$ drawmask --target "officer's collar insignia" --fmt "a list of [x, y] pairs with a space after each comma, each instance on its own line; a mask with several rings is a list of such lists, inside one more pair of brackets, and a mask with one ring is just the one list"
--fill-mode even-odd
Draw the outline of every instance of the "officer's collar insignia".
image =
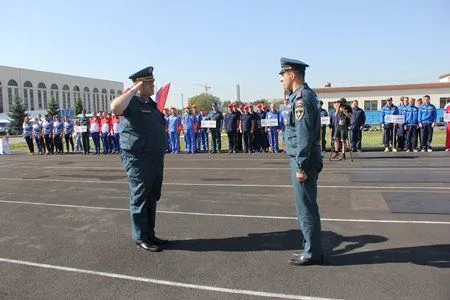
[[298, 99], [302, 97], [302, 92], [300, 91], [296, 94], [295, 98]]
[[302, 101], [298, 101], [296, 102], [295, 111], [295, 115], [296, 121], [300, 121], [303, 118], [304, 114], [304, 106]]

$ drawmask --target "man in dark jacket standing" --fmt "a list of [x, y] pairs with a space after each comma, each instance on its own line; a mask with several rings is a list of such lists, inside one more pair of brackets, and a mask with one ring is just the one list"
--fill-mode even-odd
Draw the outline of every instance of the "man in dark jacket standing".
[[361, 152], [362, 131], [364, 127], [366, 119], [365, 112], [358, 105], [358, 101], [354, 100], [352, 104], [352, 115], [350, 120], [351, 130], [351, 141], [350, 139], [351, 145], [351, 151], [356, 152], [356, 151]]

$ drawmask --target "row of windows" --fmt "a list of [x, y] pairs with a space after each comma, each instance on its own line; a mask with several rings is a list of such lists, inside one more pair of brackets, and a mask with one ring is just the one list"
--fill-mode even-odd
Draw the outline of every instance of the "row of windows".
[[[50, 89], [50, 99], [54, 98], [59, 104], [60, 108], [65, 109], [69, 109], [74, 108], [75, 100], [82, 99], [84, 107], [88, 112], [102, 110], [108, 111], [109, 101], [112, 101], [115, 97], [115, 92], [112, 88], [108, 97], [107, 89], [102, 89], [102, 98], [100, 103], [99, 91], [96, 87], [93, 90], [92, 104], [90, 90], [87, 86], [83, 90], [83, 97], [81, 97], [81, 92], [79, 86], [74, 86], [73, 91], [71, 92], [68, 85], [63, 85], [61, 94], [63, 99], [60, 99], [60, 92], [58, 86], [55, 84], [51, 84]], [[25, 81], [23, 88], [23, 98], [24, 105], [27, 110], [42, 110], [47, 108], [48, 101], [46, 85], [42, 82], [37, 85], [37, 103], [35, 103], [35, 92], [32, 83], [29, 81]], [[20, 97], [19, 92], [19, 87], [16, 81], [12, 79], [8, 81], [8, 104], [11, 106], [15, 97]], [[2, 89], [2, 85], [0, 81], [0, 113], [4, 111], [3, 106]], [[117, 95], [122, 94], [121, 90], [117, 90]]]
[[[385, 106], [387, 101], [385, 100], [380, 100], [382, 101], [376, 100], [364, 100], [363, 107], [364, 111], [372, 111], [379, 110], [384, 106]], [[444, 108], [447, 103], [450, 103], [450, 97], [441, 97], [439, 100], [439, 108]], [[333, 106], [333, 102], [331, 101], [329, 102], [328, 103], [328, 110], [330, 110], [334, 109]], [[378, 102], [382, 103], [380, 107], [378, 107]], [[361, 104], [360, 102], [360, 106], [361, 108]]]

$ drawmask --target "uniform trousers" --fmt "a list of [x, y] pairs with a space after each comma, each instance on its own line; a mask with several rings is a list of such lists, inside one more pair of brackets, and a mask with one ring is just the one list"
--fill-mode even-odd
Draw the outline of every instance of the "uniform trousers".
[[322, 254], [321, 237], [321, 227], [320, 216], [317, 201], [317, 175], [307, 173], [308, 177], [305, 181], [300, 183], [296, 178], [296, 174], [298, 170], [298, 166], [295, 158], [291, 158], [290, 163], [291, 175], [291, 179], [293, 187], [293, 191], [299, 225], [301, 231], [303, 236], [303, 255], [305, 258], [320, 259]]
[[431, 149], [431, 146], [433, 134], [433, 128], [431, 123], [423, 123], [422, 122], [423, 126], [421, 129], [421, 149], [424, 150]]
[[157, 202], [160, 198], [163, 179], [164, 160], [151, 154], [135, 154], [128, 151], [123, 151], [121, 156], [124, 168], [129, 181], [130, 193], [130, 209], [132, 237], [134, 241], [148, 243], [155, 237], [155, 230], [156, 210]]

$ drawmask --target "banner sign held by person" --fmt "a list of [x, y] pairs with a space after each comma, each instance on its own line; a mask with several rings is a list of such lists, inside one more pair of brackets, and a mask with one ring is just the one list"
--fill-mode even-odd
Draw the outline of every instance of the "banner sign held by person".
[[404, 116], [402, 115], [386, 115], [385, 118], [385, 123], [392, 123], [403, 124], [404, 122]]
[[201, 121], [201, 128], [216, 128], [216, 121], [214, 120], [203, 120], [205, 121]]
[[276, 126], [275, 127], [279, 125], [278, 123], [278, 119], [261, 119], [261, 126], [264, 127], [272, 127]]
[[330, 125], [330, 117], [321, 117], [321, 125]]

